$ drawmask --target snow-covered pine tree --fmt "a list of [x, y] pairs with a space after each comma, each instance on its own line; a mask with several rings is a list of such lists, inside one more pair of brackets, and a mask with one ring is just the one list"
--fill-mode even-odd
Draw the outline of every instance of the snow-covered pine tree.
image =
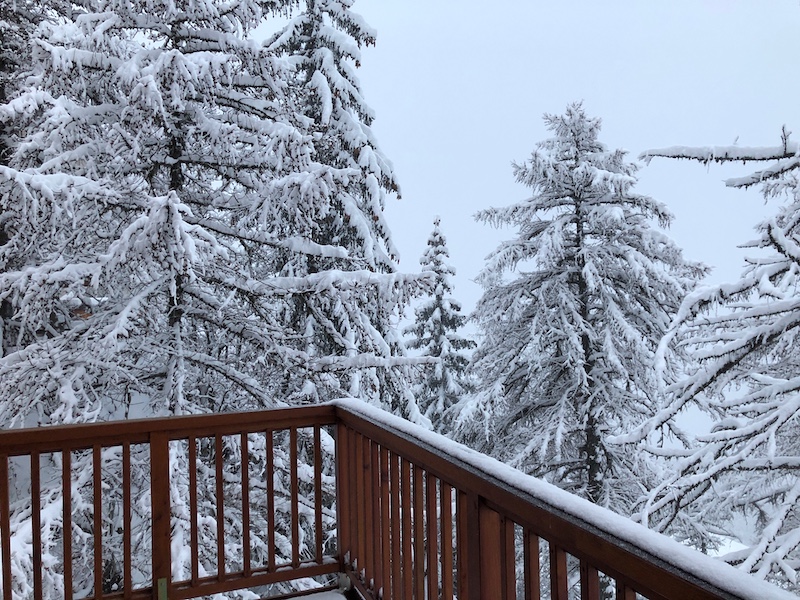
[[[305, 0], [301, 11], [266, 43], [270, 48], [287, 56], [297, 65], [296, 77], [290, 82], [304, 116], [308, 118], [307, 130], [315, 138], [315, 160], [352, 174], [349, 180], [315, 221], [309, 235], [321, 243], [345, 247], [350, 254], [347, 258], [288, 255], [279, 267], [281, 272], [302, 275], [333, 268], [346, 270], [365, 269], [379, 273], [395, 273], [397, 254], [383, 213], [386, 193], [400, 193], [392, 167], [380, 150], [371, 128], [373, 112], [365, 101], [354, 68], [360, 64], [360, 47], [375, 43], [375, 33], [350, 7], [351, 2], [342, 0]], [[319, 304], [329, 300], [319, 296], [301, 296], [292, 308], [292, 321], [297, 325], [301, 349], [311, 355], [352, 355], [355, 347], [364, 346], [378, 356], [402, 355], [404, 350], [391, 319], [395, 311], [377, 288], [360, 288], [335, 301], [336, 306]], [[300, 395], [314, 398], [344, 391], [351, 395], [369, 399], [398, 414], [420, 420], [413, 396], [408, 393], [411, 373], [401, 367], [390, 370], [373, 368], [357, 372], [344, 373], [326, 389], [319, 389], [303, 372], [287, 373], [286, 386], [297, 390]], [[358, 325], [365, 320], [375, 328], [376, 337]]]
[[427, 241], [427, 247], [420, 260], [423, 270], [432, 272], [435, 276], [433, 294], [415, 309], [415, 324], [404, 330], [404, 334], [412, 336], [407, 345], [412, 349], [420, 351], [422, 355], [438, 358], [439, 362], [421, 367], [418, 381], [414, 387], [414, 393], [420, 408], [436, 430], [448, 434], [452, 427], [445, 420], [445, 414], [463, 395], [472, 391], [472, 384], [467, 371], [469, 359], [463, 352], [475, 348], [475, 342], [460, 335], [459, 331], [466, 323], [466, 316], [461, 314], [461, 304], [452, 297], [453, 286], [450, 278], [456, 275], [455, 269], [447, 263], [449, 255], [446, 239], [440, 228], [440, 217], [435, 217], [433, 230]]
[[[301, 370], [310, 386], [343, 394], [340, 374], [416, 362], [390, 354], [394, 335], [369, 321], [373, 310], [395, 315], [422, 278], [375, 268], [374, 248], [323, 240], [316, 223], [328, 218], [364, 225], [375, 220], [353, 203], [348, 214], [336, 211], [360, 172], [320, 162], [290, 63], [249, 35], [273, 11], [290, 11], [294, 2], [111, 0], [57, 24], [44, 24], [33, 39], [34, 75], [27, 88], [0, 108], [0, 120], [23, 134], [7, 166], [0, 166], [0, 201], [9, 241], [0, 250], [0, 299], [8, 301], [17, 329], [0, 364], [0, 422], [7, 426], [80, 422], [112, 418], [263, 408], [286, 403], [294, 391], [285, 388], [285, 371]], [[173, 455], [175, 527], [179, 531], [188, 516], [181, 509], [188, 471], [186, 451], [176, 447]], [[315, 331], [290, 320], [299, 301], [314, 307], [314, 318], [335, 348], [306, 351]], [[347, 270], [322, 266], [314, 272], [293, 272], [283, 266], [310, 260], [340, 259]], [[21, 504], [12, 519], [21, 533], [29, 520]], [[75, 564], [76, 580], [90, 571], [92, 551], [86, 550], [86, 564]], [[58, 489], [43, 489], [43, 504], [58, 506]], [[42, 537], [50, 545], [60, 536], [56, 518]], [[58, 596], [59, 574], [53, 569], [46, 584]], [[237, 529], [237, 512], [226, 511], [227, 528]], [[88, 457], [75, 457], [75, 470], [86, 469]], [[31, 569], [20, 552], [20, 572]], [[205, 568], [214, 569], [213, 557], [204, 557]], [[199, 545], [209, 550], [215, 545], [205, 538]], [[381, 301], [365, 307], [364, 298]], [[253, 526], [265, 532], [266, 522]]]
[[628, 438], [632, 442], [670, 420], [686, 406], [697, 402], [709, 410], [715, 420], [710, 432], [699, 435], [693, 451], [677, 460], [673, 473], [652, 490], [641, 514], [642, 521], [657, 530], [673, 532], [712, 546], [720, 539], [712, 534], [725, 532], [739, 539], [746, 547], [721, 557], [744, 570], [800, 593], [800, 406], [800, 288], [800, 149], [784, 129], [782, 143], [775, 147], [668, 148], [646, 152], [645, 159], [659, 156], [710, 162], [766, 163], [763, 169], [748, 176], [730, 179], [725, 184], [738, 189], [760, 184], [765, 199], [786, 198], [775, 215], [757, 225], [757, 238], [743, 246], [752, 250], [739, 281], [699, 290], [686, 299], [672, 327], [671, 335], [692, 351], [700, 366], [669, 389], [669, 401], [662, 412]]
[[[304, 117], [311, 119], [305, 128], [315, 137], [315, 157], [320, 163], [340, 169], [350, 169], [353, 175], [334, 200], [330, 211], [315, 224], [317, 237], [329, 239], [329, 243], [344, 247], [371, 267], [382, 272], [394, 272], [398, 255], [383, 213], [386, 194], [399, 192], [392, 165], [379, 148], [371, 127], [375, 114], [366, 103], [355, 70], [360, 63], [362, 46], [374, 45], [376, 32], [350, 9], [351, 0], [305, 0], [303, 9], [285, 27], [266, 42], [272, 50], [290, 57], [296, 66], [296, 77], [290, 82]], [[326, 263], [345, 264], [334, 257], [309, 266], [313, 270], [320, 270]]]
[[543, 477], [559, 486], [622, 513], [629, 511], [650, 468], [640, 455], [608, 442], [609, 436], [632, 429], [657, 410], [653, 364], [655, 350], [682, 298], [704, 272], [703, 266], [686, 261], [671, 239], [650, 225], [652, 220], [668, 226], [671, 216], [663, 204], [632, 191], [637, 167], [626, 161], [624, 150], [609, 151], [598, 140], [601, 120], [587, 117], [580, 103], [569, 105], [564, 116], [545, 115], [545, 123], [555, 136], [538, 144], [529, 161], [513, 166], [517, 181], [532, 189], [532, 197], [504, 208], [492, 208], [478, 213], [477, 219], [495, 226], [517, 226], [517, 237], [502, 244], [490, 256], [478, 279], [485, 289], [474, 314], [482, 334], [473, 362], [480, 382], [477, 394], [459, 406], [459, 430], [461, 438], [531, 474]]

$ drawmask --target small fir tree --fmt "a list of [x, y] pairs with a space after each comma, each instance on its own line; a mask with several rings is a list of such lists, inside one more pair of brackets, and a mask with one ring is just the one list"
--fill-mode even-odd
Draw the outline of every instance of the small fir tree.
[[405, 330], [406, 335], [412, 335], [407, 347], [420, 351], [425, 356], [439, 358], [437, 363], [422, 367], [414, 393], [421, 409], [437, 431], [447, 433], [451, 428], [445, 420], [445, 414], [463, 395], [470, 392], [472, 387], [467, 372], [469, 359], [463, 352], [475, 348], [475, 343], [458, 333], [467, 320], [461, 313], [461, 304], [452, 298], [453, 286], [450, 278], [455, 276], [456, 270], [446, 262], [450, 258], [446, 240], [440, 229], [440, 217], [435, 217], [433, 230], [427, 242], [427, 247], [420, 260], [423, 270], [432, 272], [435, 276], [433, 295], [415, 310], [415, 324]]
[[529, 161], [513, 166], [517, 180], [533, 190], [530, 198], [505, 208], [483, 210], [476, 218], [496, 226], [517, 226], [517, 237], [500, 245], [490, 256], [478, 280], [485, 288], [474, 315], [483, 336], [473, 362], [481, 383], [477, 394], [458, 408], [461, 438], [525, 471], [621, 513], [628, 512], [650, 470], [643, 457], [609, 442], [609, 436], [632, 429], [657, 410], [653, 363], [656, 347], [684, 295], [704, 272], [704, 267], [685, 261], [673, 242], [649, 223], [653, 220], [666, 227], [672, 217], [663, 204], [634, 192], [636, 166], [626, 161], [624, 150], [609, 151], [598, 140], [601, 120], [587, 117], [581, 104], [572, 104], [562, 116], [546, 115], [544, 120], [554, 137], [538, 144]]

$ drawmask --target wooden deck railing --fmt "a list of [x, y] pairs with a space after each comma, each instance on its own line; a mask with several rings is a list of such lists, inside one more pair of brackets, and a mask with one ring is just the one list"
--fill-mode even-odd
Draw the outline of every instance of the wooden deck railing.
[[[3, 600], [66, 598], [179, 600], [247, 588], [263, 596], [275, 584], [315, 577], [324, 590], [339, 587], [338, 574], [344, 574], [363, 598], [378, 600], [473, 600], [647, 598], [666, 600], [744, 598], [706, 582], [701, 574], [683, 571], [647, 550], [624, 541], [398, 429], [340, 404], [250, 413], [181, 417], [0, 432], [0, 579]], [[53, 479], [61, 481], [55, 519], [52, 498], [42, 496], [43, 480], [52, 488]], [[59, 523], [66, 535], [50, 536], [43, 551], [43, 521]], [[109, 586], [109, 564], [119, 564], [119, 577]], [[118, 518], [109, 519], [109, 504]]]
[[[332, 405], [250, 413], [181, 417], [0, 432], [0, 544], [3, 600], [22, 598], [55, 599], [59, 586], [45, 583], [63, 577], [62, 598], [150, 598], [178, 600], [245, 588], [257, 588], [307, 577], [338, 574], [341, 569], [337, 553], [323, 553], [324, 538], [335, 537], [335, 524], [324, 527], [322, 439], [337, 417]], [[61, 547], [42, 552], [42, 480], [60, 478], [60, 529], [72, 535], [58, 535]], [[27, 493], [31, 510], [29, 530], [27, 524], [15, 532], [22, 542], [30, 530], [30, 558], [27, 572], [13, 574], [12, 545], [10, 512], [25, 511]], [[301, 497], [300, 437], [314, 473], [306, 488], [312, 492]], [[258, 532], [266, 551], [254, 562], [251, 534], [253, 521], [262, 523], [265, 531]], [[276, 514], [281, 511], [290, 527], [276, 544]], [[108, 503], [119, 504], [118, 528], [107, 526]], [[86, 552], [91, 552], [90, 578], [74, 572], [74, 564], [87, 561]], [[9, 468], [10, 463], [23, 483], [23, 490], [12, 489]], [[235, 514], [245, 524], [233, 533], [225, 511]], [[109, 565], [120, 564], [117, 585], [108, 582]], [[73, 513], [88, 514], [93, 521], [76, 528]], [[310, 545], [299, 525], [303, 517], [314, 539]], [[238, 469], [238, 479], [230, 482], [231, 464], [248, 465]], [[91, 469], [89, 475], [74, 472], [77, 461]], [[186, 483], [182, 499], [175, 489], [176, 478]], [[89, 531], [92, 537], [75, 549], [75, 543]], [[184, 540], [175, 539], [182, 518]], [[184, 564], [183, 575], [174, 567], [180, 558]], [[203, 547], [201, 539], [212, 540], [214, 548]], [[241, 549], [232, 557], [229, 548]], [[249, 448], [259, 447], [258, 457]]]

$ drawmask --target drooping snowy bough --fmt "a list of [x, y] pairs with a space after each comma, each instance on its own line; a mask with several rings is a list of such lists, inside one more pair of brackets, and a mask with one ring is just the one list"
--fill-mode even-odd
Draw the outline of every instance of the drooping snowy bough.
[[752, 175], [728, 180], [726, 185], [737, 188], [760, 185], [765, 199], [785, 198], [775, 215], [757, 225], [758, 238], [744, 245], [752, 252], [738, 281], [700, 290], [687, 298], [671, 328], [669, 339], [676, 339], [694, 355], [700, 365], [691, 374], [668, 389], [668, 400], [662, 412], [629, 438], [640, 437], [674, 417], [686, 406], [699, 401], [710, 409], [716, 420], [710, 432], [699, 437], [694, 451], [677, 461], [675, 471], [651, 492], [640, 518], [656, 530], [674, 532], [702, 544], [714, 544], [713, 532], [724, 532], [739, 539], [747, 547], [722, 557], [744, 570], [800, 592], [800, 478], [797, 473], [800, 466], [800, 304], [800, 149], [784, 129], [781, 145], [767, 148], [672, 148], [648, 151], [643, 157], [685, 158], [702, 162], [765, 162], [766, 166]]

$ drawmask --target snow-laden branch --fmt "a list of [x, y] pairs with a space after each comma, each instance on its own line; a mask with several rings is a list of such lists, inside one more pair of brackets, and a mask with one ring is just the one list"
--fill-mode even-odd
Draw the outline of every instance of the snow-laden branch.
[[268, 392], [257, 379], [242, 372], [229, 363], [224, 361], [219, 360], [207, 354], [199, 352], [188, 352], [184, 350], [182, 358], [187, 361], [208, 367], [221, 375], [231, 382], [239, 386], [256, 399], [260, 401], [269, 403], [271, 396]]
[[773, 218], [766, 225], [766, 234], [772, 245], [775, 248], [783, 255], [790, 260], [794, 262], [797, 267], [800, 267], [800, 244], [797, 243], [797, 239], [786, 235], [785, 229], [777, 224]]
[[762, 183], [766, 181], [776, 179], [800, 167], [800, 157], [796, 156], [777, 161], [767, 167], [748, 176], [726, 179], [725, 183], [728, 187], [745, 188]]
[[648, 150], [640, 154], [639, 158], [649, 164], [653, 157], [694, 160], [706, 164], [713, 162], [719, 163], [734, 162], [773, 162], [767, 167], [747, 176], [726, 179], [725, 183], [728, 187], [745, 188], [779, 178], [783, 175], [800, 167], [800, 144], [793, 142], [788, 139], [789, 134], [784, 128], [782, 145], [770, 147], [749, 147], [727, 146], [701, 147], [675, 146]]
[[800, 145], [796, 142], [787, 142], [787, 145], [767, 147], [712, 146], [701, 147], [677, 146], [646, 150], [639, 155], [639, 159], [647, 163], [656, 157], [693, 160], [706, 164], [712, 162], [722, 163], [727, 162], [760, 162], [794, 158], [800, 150]]
[[421, 291], [433, 285], [435, 277], [433, 273], [408, 274], [394, 273], [384, 274], [367, 270], [347, 271], [333, 269], [323, 272], [310, 274], [304, 277], [273, 277], [263, 280], [231, 276], [223, 278], [222, 283], [246, 292], [265, 295], [286, 296], [297, 294], [311, 294], [329, 291], [343, 291], [374, 287], [384, 290], [416, 288]]
[[276, 239], [266, 233], [249, 229], [237, 228], [226, 224], [214, 219], [199, 218], [189, 215], [184, 217], [184, 221], [191, 224], [197, 225], [221, 235], [232, 237], [239, 240], [251, 242], [313, 256], [351, 260], [347, 249], [340, 246], [325, 245], [316, 243], [304, 237], [291, 237], [283, 239]]
[[363, 353], [351, 356], [323, 356], [317, 357], [298, 352], [287, 351], [287, 356], [298, 366], [314, 372], [326, 372], [345, 371], [357, 369], [382, 368], [388, 369], [403, 366], [416, 366], [439, 363], [439, 359], [434, 357], [378, 356], [373, 353]]

